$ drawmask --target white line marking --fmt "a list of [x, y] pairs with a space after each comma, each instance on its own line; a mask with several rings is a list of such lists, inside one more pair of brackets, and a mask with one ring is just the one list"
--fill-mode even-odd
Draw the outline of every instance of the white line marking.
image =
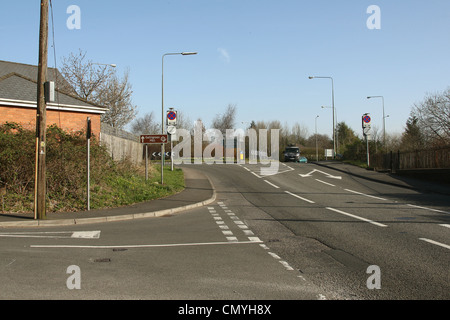
[[269, 250], [269, 246], [268, 248], [265, 244], [260, 244], [261, 247], [266, 250]]
[[253, 236], [255, 234], [250, 230], [241, 230], [243, 231], [245, 235], [249, 236]]
[[248, 239], [252, 242], [262, 242], [259, 237], [248, 237]]
[[285, 261], [279, 261], [287, 270], [291, 271], [295, 270]]
[[425, 241], [429, 243], [437, 245], [445, 248], [450, 249], [450, 245], [447, 245], [439, 242], [424, 238], [419, 238], [419, 240]]
[[330, 183], [326, 182], [325, 182], [321, 180], [317, 179], [314, 179], [317, 181], [324, 184], [335, 187], [336, 186]]
[[340, 176], [334, 176], [328, 173], [315, 169], [314, 170], [307, 174], [300, 174], [298, 175], [304, 178], [307, 177], [311, 177], [312, 174], [316, 172], [317, 172], [321, 173], [325, 175], [329, 178], [338, 179], [338, 180], [342, 180], [342, 177]]
[[187, 243], [171, 244], [149, 245], [130, 245], [108, 246], [91, 246], [69, 245], [31, 245], [30, 248], [70, 248], [77, 249], [75, 248], [86, 249], [111, 249], [118, 248], [116, 249], [125, 248], [148, 248], [171, 247], [195, 246], [221, 245], [238, 244], [249, 244], [262, 243], [262, 241], [241, 241], [237, 242], [221, 242], [199, 243]]
[[237, 237], [226, 237], [228, 241], [233, 242], [237, 242], [238, 241]]
[[[69, 231], [63, 231], [59, 232], [30, 232], [8, 233], [0, 233], [0, 237], [21, 238], [43, 238], [64, 239], [76, 238], [81, 239], [96, 239], [100, 238], [101, 231], [81, 231], [77, 232]], [[62, 235], [66, 234], [66, 236]]]
[[300, 199], [309, 203], [315, 203], [315, 202], [302, 197], [292, 193], [288, 191], [285, 191], [285, 193], [290, 194], [290, 195]]
[[264, 181], [273, 187], [279, 189], [280, 187], [266, 180], [264, 180]]
[[450, 212], [443, 211], [441, 210], [433, 209], [425, 207], [418, 206], [409, 204], [407, 204], [408, 206], [418, 208], [432, 211], [441, 213], [450, 214]]
[[258, 178], [263, 178], [257, 174], [253, 172], [250, 172]]
[[269, 252], [267, 253], [272, 256], [274, 258], [278, 260], [281, 260], [281, 258], [277, 255], [275, 253]]
[[228, 231], [226, 230], [221, 232], [225, 235], [226, 235], [230, 236], [234, 234], [233, 233], [232, 231]]
[[99, 239], [100, 237], [100, 231], [83, 231], [81, 232], [73, 232], [71, 238], [88, 239]]
[[360, 217], [343, 211], [328, 207], [326, 207], [326, 209], [351, 217], [367, 222], [368, 222], [377, 226], [382, 227], [386, 227], [388, 226], [377, 222], [372, 221], [372, 220]]
[[450, 228], [450, 224], [441, 224], [439, 225], [445, 227]]
[[369, 195], [355, 191], [348, 189], [343, 189], [345, 190], [349, 192], [350, 192], [361, 195], [368, 197], [374, 198], [380, 200], [387, 201], [387, 199], [382, 198], [370, 195]]

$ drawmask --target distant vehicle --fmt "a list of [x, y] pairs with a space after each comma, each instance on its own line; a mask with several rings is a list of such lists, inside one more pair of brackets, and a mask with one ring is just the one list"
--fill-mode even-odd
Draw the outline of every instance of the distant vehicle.
[[300, 160], [300, 149], [297, 147], [286, 147], [285, 151], [284, 152], [284, 162], [292, 161], [295, 162], [299, 162]]
[[308, 163], [308, 161], [306, 157], [301, 156], [299, 160], [300, 163]]

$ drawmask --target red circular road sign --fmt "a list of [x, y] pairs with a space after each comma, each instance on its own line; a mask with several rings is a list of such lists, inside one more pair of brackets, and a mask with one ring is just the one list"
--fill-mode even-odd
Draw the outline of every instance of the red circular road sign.
[[367, 115], [363, 117], [363, 121], [366, 123], [370, 123], [371, 121], [371, 117]]
[[167, 113], [167, 118], [172, 121], [175, 120], [176, 120], [177, 114], [175, 113], [177, 112], [171, 111]]

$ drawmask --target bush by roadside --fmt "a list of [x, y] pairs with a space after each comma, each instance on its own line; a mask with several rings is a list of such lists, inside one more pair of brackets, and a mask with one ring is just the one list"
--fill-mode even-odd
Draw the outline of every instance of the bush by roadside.
[[[161, 186], [158, 182], [159, 176], [159, 169], [151, 165], [149, 172], [149, 181], [145, 180], [143, 169], [134, 165], [130, 161], [114, 162], [95, 137], [91, 141], [90, 157], [91, 161], [90, 172], [91, 209], [95, 209], [121, 206], [164, 197], [179, 192], [184, 189], [184, 179], [181, 169], [169, 170], [165, 173], [165, 185]], [[86, 161], [87, 151], [85, 133], [81, 131], [72, 133], [66, 132], [56, 126], [49, 126], [47, 133], [47, 153], [46, 157], [47, 177], [47, 207], [49, 212], [65, 212], [86, 210], [86, 196], [87, 174]], [[14, 123], [4, 123], [0, 128], [0, 211], [4, 213], [22, 213], [33, 212], [34, 204], [35, 152], [35, 131], [24, 129], [21, 125]]]

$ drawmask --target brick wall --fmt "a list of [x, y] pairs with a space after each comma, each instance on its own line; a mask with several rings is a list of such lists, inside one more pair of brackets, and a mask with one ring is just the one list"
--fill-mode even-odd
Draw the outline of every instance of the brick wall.
[[[55, 124], [59, 127], [67, 131], [74, 131], [85, 130], [87, 117], [91, 118], [92, 131], [95, 136], [100, 137], [100, 124], [101, 114], [93, 114], [77, 112], [63, 111], [47, 110], [47, 125], [49, 126]], [[18, 107], [4, 106], [0, 105], [0, 123], [11, 122], [15, 122], [20, 124], [29, 129], [34, 129], [36, 126], [36, 109], [32, 108]]]

